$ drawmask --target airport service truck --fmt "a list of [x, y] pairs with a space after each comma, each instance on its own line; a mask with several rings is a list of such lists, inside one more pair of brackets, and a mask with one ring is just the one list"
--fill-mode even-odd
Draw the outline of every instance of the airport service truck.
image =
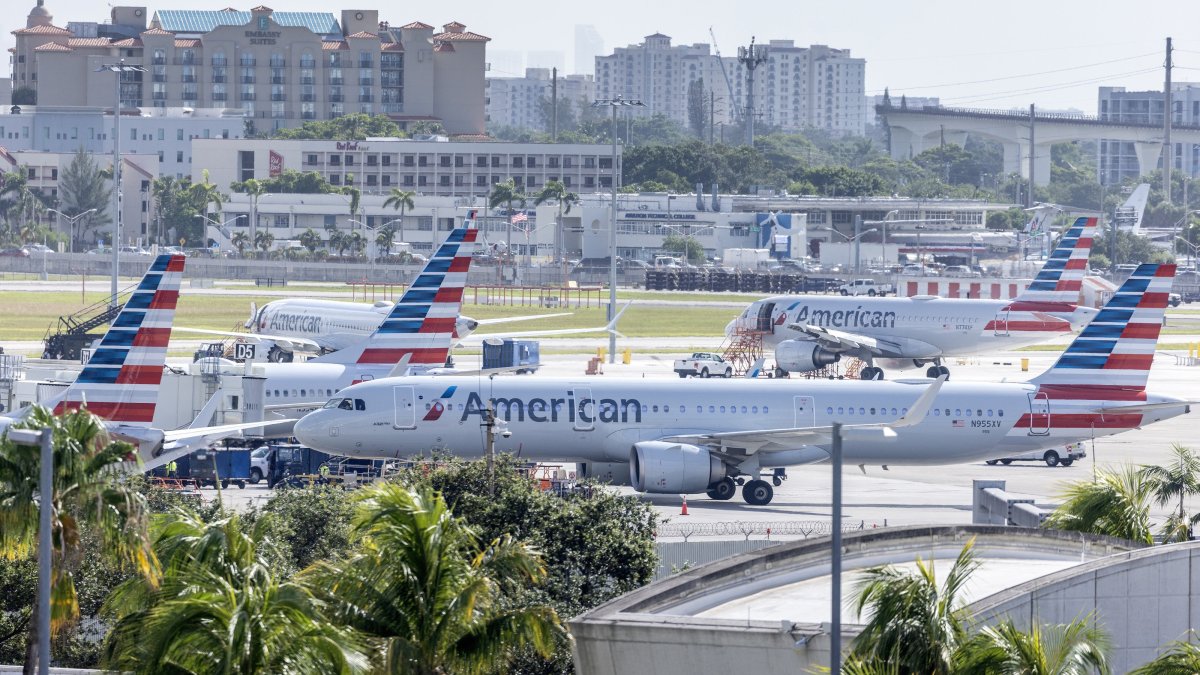
[[893, 284], [876, 282], [874, 279], [865, 278], [863, 279], [856, 279], [843, 284], [837, 289], [841, 296], [854, 296], [865, 295], [873, 297], [894, 294], [895, 290]]
[[730, 378], [733, 374], [733, 366], [719, 354], [703, 352], [697, 352], [692, 354], [690, 358], [677, 360], [674, 361], [674, 370], [682, 379], [690, 376], [703, 378], [716, 377]]
[[771, 262], [769, 249], [737, 248], [724, 249], [721, 262], [723, 266], [740, 270], [757, 271], [765, 267]]

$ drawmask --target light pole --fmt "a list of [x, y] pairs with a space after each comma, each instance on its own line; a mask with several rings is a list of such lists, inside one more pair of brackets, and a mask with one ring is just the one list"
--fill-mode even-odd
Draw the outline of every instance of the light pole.
[[[852, 236], [846, 235], [831, 227], [828, 231], [842, 237], [849, 243], [855, 244], [855, 254], [854, 269], [856, 277], [859, 273], [860, 265], [859, 252], [860, 254], [859, 242], [861, 237], [879, 230], [874, 228], [859, 232]], [[856, 217], [856, 232], [859, 228], [859, 222]]]
[[921, 243], [921, 233], [927, 228], [923, 225], [916, 225], [914, 228], [917, 234], [917, 250], [918, 260], [920, 267], [920, 274], [923, 278], [925, 275], [925, 267]]
[[38, 645], [38, 671], [40, 675], [47, 675], [49, 671], [51, 633], [52, 518], [53, 482], [53, 432], [49, 427], [40, 430], [22, 429], [9, 429], [6, 436], [13, 444], [40, 447], [39, 501], [38, 588], [38, 623], [37, 627]]
[[881, 240], [883, 265], [886, 271], [887, 265], [886, 247], [887, 241], [887, 227], [889, 222], [891, 222], [893, 217], [899, 214], [899, 210], [891, 210], [885, 214], [883, 220], [873, 221], [864, 221], [863, 224], [868, 225], [877, 225], [881, 227]]
[[[642, 101], [635, 99], [626, 99], [619, 95], [612, 99], [598, 99], [592, 103], [593, 107], [610, 107], [612, 111], [612, 171], [610, 217], [610, 272], [609, 276], [610, 286], [609, 302], [607, 316], [609, 323], [616, 317], [616, 280], [617, 276], [616, 253], [616, 234], [617, 224], [616, 197], [620, 175], [617, 152], [617, 111], [619, 107], [646, 107]], [[611, 365], [616, 363], [616, 332], [609, 332], [609, 357]]]
[[1194, 244], [1182, 237], [1176, 236], [1175, 238], [1186, 245], [1189, 250], [1189, 268], [1194, 266], [1197, 255], [1197, 250], [1200, 249], [1200, 244]]
[[203, 214], [194, 214], [194, 218], [199, 218], [215, 226], [221, 234], [232, 241], [232, 236], [228, 232], [226, 228], [230, 223], [235, 223], [238, 219], [238, 217], [231, 218], [223, 222], [220, 222]]
[[1200, 214], [1200, 210], [1189, 210], [1175, 223], [1173, 236], [1178, 239], [1182, 229], [1182, 225], [1188, 220], [1191, 215]]
[[47, 209], [48, 212], [52, 212], [56, 214], [61, 218], [65, 218], [70, 223], [69, 242], [69, 252], [73, 253], [74, 234], [75, 224], [78, 220], [89, 214], [96, 212], [97, 209], [91, 208], [74, 216], [70, 216], [56, 209]]
[[121, 97], [121, 85], [123, 74], [127, 72], [145, 73], [145, 68], [137, 65], [127, 65], [122, 58], [118, 63], [102, 64], [94, 72], [112, 72], [115, 80], [114, 122], [113, 187], [113, 209], [114, 213], [112, 245], [113, 251], [113, 266], [112, 270], [110, 306], [116, 306], [117, 302], [121, 224], [121, 162], [120, 139]]

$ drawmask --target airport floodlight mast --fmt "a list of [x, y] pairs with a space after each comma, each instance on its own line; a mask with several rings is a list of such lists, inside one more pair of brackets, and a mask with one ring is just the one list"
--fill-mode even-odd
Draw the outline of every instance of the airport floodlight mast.
[[109, 305], [114, 307], [117, 303], [121, 225], [121, 177], [120, 124], [122, 103], [121, 90], [122, 83], [126, 80], [126, 73], [142, 73], [147, 70], [142, 66], [126, 64], [123, 58], [118, 63], [100, 64], [94, 72], [113, 72], [115, 83], [113, 154], [113, 173], [112, 177], [113, 193], [113, 233], [111, 239], [113, 262]]
[[[609, 246], [610, 269], [609, 278], [609, 303], [607, 313], [607, 318], [610, 324], [616, 315], [616, 286], [617, 268], [616, 264], [617, 246], [616, 236], [617, 222], [616, 198], [621, 174], [618, 164], [617, 145], [617, 110], [621, 107], [645, 107], [644, 103], [637, 99], [626, 99], [619, 95], [612, 99], [598, 99], [591, 103], [592, 107], [610, 107], [612, 111], [612, 158], [611, 162], [612, 178], [610, 186], [611, 190], [611, 212]], [[609, 331], [609, 355], [610, 363], [616, 364], [616, 331]]]
[[756, 112], [755, 107], [755, 100], [754, 77], [756, 68], [768, 60], [768, 50], [766, 46], [755, 45], [755, 39], [753, 36], [749, 47], [738, 47], [738, 62], [747, 70], [746, 127], [747, 131], [748, 145], [753, 146], [754, 142], [754, 128]]

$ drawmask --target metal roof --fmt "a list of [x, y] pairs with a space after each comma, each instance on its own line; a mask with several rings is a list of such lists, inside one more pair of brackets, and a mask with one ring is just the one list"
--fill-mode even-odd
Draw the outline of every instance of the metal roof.
[[[165, 30], [177, 33], [207, 33], [219, 26], [242, 26], [250, 23], [252, 19], [251, 13], [246, 11], [210, 10], [157, 10], [156, 15], [159, 25]], [[272, 21], [281, 26], [308, 28], [312, 32], [322, 36], [341, 35], [341, 27], [332, 13], [322, 12], [274, 12], [271, 16]]]

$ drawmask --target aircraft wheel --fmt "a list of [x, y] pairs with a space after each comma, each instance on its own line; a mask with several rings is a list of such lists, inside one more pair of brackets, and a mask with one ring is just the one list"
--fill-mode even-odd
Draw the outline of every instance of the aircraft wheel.
[[926, 372], [926, 376], [931, 379], [935, 379], [940, 376], [940, 366], [930, 366]]
[[1003, 459], [999, 461], [1002, 463], [1000, 464], [1006, 465], [1006, 466], [1011, 464], [1012, 463], [1012, 459]]
[[949, 368], [943, 365], [941, 366], [937, 366], [938, 375], [945, 375], [948, 381], [950, 374]]
[[999, 460], [987, 460], [984, 462], [988, 465], [993, 466], [997, 464]]
[[754, 506], [763, 506], [769, 504], [773, 497], [774, 488], [768, 482], [758, 479], [747, 482], [742, 491], [743, 497], [747, 504]]
[[712, 485], [707, 491], [708, 496], [712, 499], [722, 501], [730, 500], [736, 493], [737, 488], [733, 479], [728, 476]]

